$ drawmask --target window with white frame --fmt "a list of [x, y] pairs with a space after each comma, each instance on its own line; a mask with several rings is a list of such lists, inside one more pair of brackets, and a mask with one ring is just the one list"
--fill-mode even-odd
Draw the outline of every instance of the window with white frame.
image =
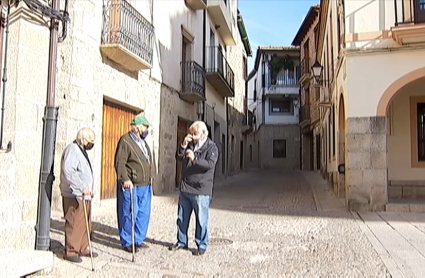
[[292, 102], [291, 100], [284, 99], [280, 100], [276, 99], [270, 99], [270, 109], [269, 113], [272, 115], [273, 114], [289, 114], [293, 115], [294, 113]]

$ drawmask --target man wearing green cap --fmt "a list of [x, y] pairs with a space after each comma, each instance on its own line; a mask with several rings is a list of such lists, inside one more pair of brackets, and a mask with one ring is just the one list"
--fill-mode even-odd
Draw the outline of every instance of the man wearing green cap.
[[145, 248], [149, 247], [144, 243], [146, 236], [150, 218], [152, 189], [151, 191], [152, 176], [151, 167], [152, 158], [150, 150], [145, 140], [148, 134], [148, 129], [150, 124], [145, 117], [138, 115], [130, 123], [131, 130], [121, 137], [117, 145], [115, 156], [115, 168], [117, 176], [117, 205], [118, 227], [121, 244], [126, 251], [132, 252], [132, 227], [130, 198], [130, 189], [133, 193], [134, 224], [136, 252], [141, 248]]

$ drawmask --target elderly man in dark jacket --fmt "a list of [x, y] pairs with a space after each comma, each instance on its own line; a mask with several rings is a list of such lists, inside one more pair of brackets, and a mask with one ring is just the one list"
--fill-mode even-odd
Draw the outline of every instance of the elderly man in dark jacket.
[[179, 148], [176, 155], [177, 159], [182, 160], [182, 181], [180, 187], [180, 191], [178, 207], [178, 219], [177, 224], [178, 228], [177, 237], [177, 243], [170, 247], [170, 250], [174, 251], [188, 248], [188, 239], [187, 232], [192, 211], [195, 211], [196, 220], [195, 241], [198, 248], [192, 254], [196, 256], [203, 255], [207, 249], [208, 243], [208, 233], [209, 207], [211, 199], [213, 187], [215, 167], [218, 159], [218, 150], [216, 144], [208, 138], [208, 130], [206, 124], [201, 121], [196, 121], [190, 126], [188, 134]]

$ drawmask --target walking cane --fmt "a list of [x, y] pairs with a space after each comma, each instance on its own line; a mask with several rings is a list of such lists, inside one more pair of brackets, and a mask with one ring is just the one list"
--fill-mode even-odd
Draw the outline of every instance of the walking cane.
[[88, 218], [86, 206], [85, 201], [84, 194], [83, 197], [83, 205], [85, 216], [85, 220], [87, 233], [89, 246], [90, 251], [91, 263], [92, 267], [92, 271], [94, 271], [94, 264], [92, 251], [92, 247], [91, 243], [89, 227], [88, 222]]
[[130, 199], [131, 205], [130, 203], [131, 213], [131, 219], [132, 231], [131, 229], [132, 235], [131, 234], [132, 239], [132, 262], [135, 262], [135, 231], [134, 224], [135, 226], [134, 219], [134, 200], [133, 191], [133, 187], [131, 187], [130, 190]]

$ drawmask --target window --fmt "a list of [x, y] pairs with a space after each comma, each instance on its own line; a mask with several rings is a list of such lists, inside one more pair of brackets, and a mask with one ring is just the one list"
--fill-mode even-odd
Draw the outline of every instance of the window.
[[270, 114], [276, 114], [274, 113], [285, 114], [293, 114], [292, 101], [288, 100], [270, 100]]
[[257, 99], [257, 89], [256, 91], [257, 87], [257, 79], [255, 79], [254, 81], [254, 85], [253, 100], [256, 101]]
[[419, 9], [421, 10], [425, 10], [425, 0], [419, 0]]
[[336, 147], [335, 132], [335, 107], [333, 104], [332, 109], [332, 120], [331, 118], [332, 122], [332, 155], [335, 156]]
[[265, 88], [265, 83], [266, 69], [265, 62], [263, 59], [262, 64], [262, 75], [261, 84], [262, 88]]
[[242, 65], [243, 67], [243, 79], [246, 80], [247, 80], [247, 59], [244, 55], [243, 58], [243, 63], [242, 61], [243, 65]]
[[252, 163], [253, 159], [253, 149], [251, 144], [250, 146], [250, 160]]
[[273, 140], [273, 158], [286, 158], [286, 140]]
[[425, 161], [425, 103], [421, 102], [422, 103], [417, 103], [417, 133], [418, 157], [418, 161]]

